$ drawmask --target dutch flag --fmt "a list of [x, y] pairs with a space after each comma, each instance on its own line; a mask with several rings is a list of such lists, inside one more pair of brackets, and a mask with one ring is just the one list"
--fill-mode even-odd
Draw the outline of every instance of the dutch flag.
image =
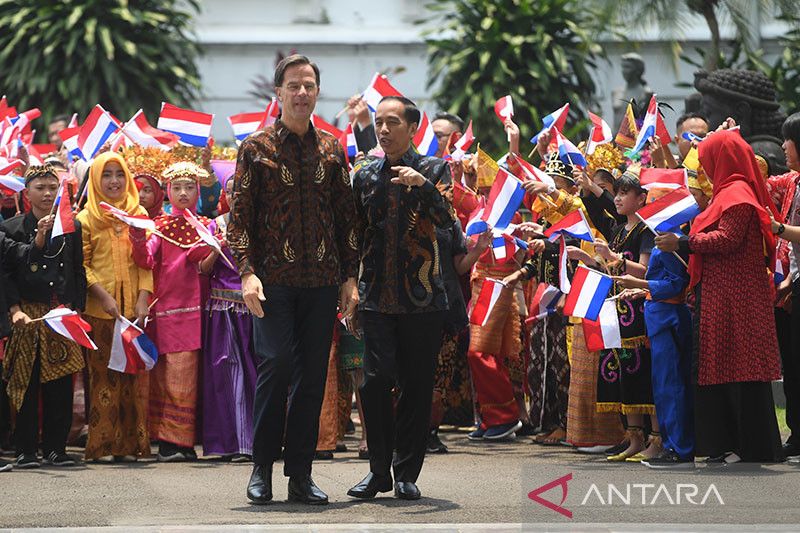
[[562, 292], [557, 288], [542, 281], [537, 287], [536, 292], [531, 300], [529, 307], [529, 317], [524, 321], [527, 323], [535, 322], [555, 313], [558, 302], [562, 296]]
[[556, 130], [556, 135], [560, 159], [566, 164], [575, 166], [586, 167], [588, 164], [584, 156], [580, 151], [570, 140], [563, 136], [559, 130]]
[[657, 134], [658, 120], [658, 109], [656, 97], [654, 94], [650, 100], [644, 120], [638, 134], [635, 145], [632, 150], [633, 155], [640, 152], [651, 138]]
[[348, 124], [339, 139], [340, 143], [348, 157], [348, 160], [355, 157], [358, 151], [355, 135], [352, 126], [352, 124]]
[[564, 315], [593, 320], [597, 320], [604, 302], [613, 284], [613, 278], [579, 264], [571, 283], [571, 289], [565, 301], [564, 310]]
[[654, 232], [664, 232], [671, 231], [696, 217], [701, 211], [692, 194], [685, 188], [679, 188], [668, 193], [638, 210], [637, 214], [646, 225]]
[[120, 127], [110, 114], [99, 105], [96, 105], [89, 114], [83, 124], [78, 131], [77, 145], [84, 159], [89, 160], [93, 158], [100, 149]]
[[543, 118], [543, 127], [535, 136], [531, 138], [530, 143], [537, 144], [539, 136], [551, 130], [551, 128], [555, 128], [559, 131], [563, 131], [569, 112], [569, 103], [566, 103], [565, 105], [553, 112]]
[[116, 318], [114, 334], [108, 366], [110, 370], [128, 374], [133, 374], [152, 369], [157, 361], [158, 357], [158, 351], [155, 345], [140, 328], [123, 317]]
[[528, 246], [526, 242], [509, 234], [504, 233], [493, 237], [492, 244], [492, 249], [495, 260], [500, 265], [513, 260], [516, 253], [519, 249], [527, 250]]
[[595, 242], [594, 241], [590, 226], [582, 210], [576, 209], [565, 216], [545, 231], [544, 234], [551, 242], [555, 242], [562, 233], [569, 235], [575, 238], [591, 242]]
[[[488, 225], [483, 218], [485, 207], [481, 206], [473, 213], [466, 225], [465, 230], [466, 237], [482, 233], [488, 229]], [[481, 197], [481, 201], [483, 201], [483, 197]]]
[[426, 156], [434, 156], [438, 149], [438, 140], [435, 134], [432, 126], [425, 112], [423, 112], [417, 131], [413, 139], [413, 143], [420, 154]]
[[191, 110], [183, 109], [168, 103], [162, 103], [161, 111], [156, 128], [173, 133], [179, 137], [182, 144], [200, 147], [204, 147], [208, 144], [214, 115]]
[[501, 231], [507, 228], [517, 210], [522, 202], [525, 193], [520, 180], [511, 174], [503, 168], [499, 168], [495, 180], [491, 189], [488, 202], [481, 219], [494, 229]]
[[251, 134], [259, 130], [260, 125], [265, 122], [266, 115], [265, 112], [256, 112], [252, 113], [243, 113], [227, 117], [232, 129], [238, 144]]

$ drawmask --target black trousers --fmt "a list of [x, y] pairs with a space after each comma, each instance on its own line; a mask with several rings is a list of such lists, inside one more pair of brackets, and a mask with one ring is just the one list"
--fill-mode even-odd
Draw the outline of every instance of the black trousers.
[[792, 293], [792, 312], [789, 316], [791, 333], [791, 337], [789, 349], [785, 349], [781, 345], [781, 353], [783, 372], [783, 383], [786, 400], [786, 423], [792, 433], [787, 442], [800, 446], [800, 280], [793, 282]]
[[[365, 311], [360, 314], [365, 340], [364, 381], [360, 389], [370, 455], [370, 469], [374, 474], [387, 475], [393, 467], [395, 481], [415, 482], [422, 468], [428, 436], [435, 366], [442, 341], [444, 312], [396, 315]], [[400, 391], [395, 413], [393, 402], [392, 390], [397, 385]]]
[[64, 453], [66, 442], [72, 422], [73, 390], [72, 375], [68, 375], [46, 383], [40, 383], [40, 358], [36, 357], [32, 370], [30, 381], [24, 397], [22, 406], [17, 415], [14, 433], [14, 442], [17, 455], [24, 453], [29, 454], [35, 454], [39, 447], [39, 394], [41, 390], [42, 408], [42, 438], [41, 449], [45, 457], [51, 452]]
[[336, 286], [317, 288], [300, 288], [277, 286], [265, 286], [264, 318], [254, 318], [253, 330], [255, 351], [258, 357], [258, 377], [254, 403], [254, 428], [253, 461], [257, 464], [271, 464], [280, 458], [283, 447], [284, 471], [286, 476], [301, 476], [310, 474], [318, 436], [319, 420], [327, 372], [328, 361], [337, 311], [338, 290]]

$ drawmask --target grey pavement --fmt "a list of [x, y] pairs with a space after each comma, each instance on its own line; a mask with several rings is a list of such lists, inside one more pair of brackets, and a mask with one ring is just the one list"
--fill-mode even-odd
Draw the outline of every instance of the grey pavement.
[[424, 498], [417, 502], [400, 501], [387, 494], [370, 501], [354, 501], [345, 492], [368, 472], [368, 462], [357, 459], [357, 440], [346, 441], [351, 451], [339, 453], [333, 461], [315, 462], [313, 478], [330, 496], [331, 504], [320, 508], [286, 503], [286, 480], [281, 475], [281, 464], [276, 464], [274, 479], [275, 501], [262, 507], [247, 504], [245, 487], [252, 465], [205, 460], [186, 464], [159, 464], [150, 460], [131, 465], [84, 464], [70, 469], [48, 467], [0, 474], [0, 529], [37, 531], [41, 528], [90, 528], [82, 531], [179, 532], [234, 531], [470, 531], [669, 531], [717, 530], [800, 531], [800, 466], [785, 464], [748, 468], [699, 469], [679, 472], [656, 472], [638, 464], [609, 464], [604, 457], [579, 455], [563, 447], [542, 447], [521, 438], [512, 443], [471, 443], [463, 432], [442, 434], [452, 453], [427, 457], [419, 483]]

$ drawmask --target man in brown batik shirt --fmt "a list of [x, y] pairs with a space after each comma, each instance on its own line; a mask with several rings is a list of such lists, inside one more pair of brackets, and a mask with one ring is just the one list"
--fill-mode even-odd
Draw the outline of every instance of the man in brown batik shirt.
[[309, 121], [319, 93], [319, 68], [304, 56], [292, 55], [279, 62], [275, 72], [276, 91], [282, 106], [282, 116], [275, 124], [246, 138], [240, 147], [234, 184], [235, 203], [227, 237], [242, 276], [243, 298], [254, 316], [254, 347], [259, 359], [254, 418], [253, 469], [246, 494], [253, 503], [263, 504], [272, 499], [272, 465], [283, 453], [285, 475], [289, 477], [289, 500], [312, 504], [327, 504], [328, 496], [315, 485], [310, 475], [318, 433], [318, 423], [326, 378], [328, 358], [337, 311], [337, 300], [344, 316], [351, 316], [357, 303], [358, 250], [361, 238], [349, 177], [342, 148], [332, 135], [314, 128]]

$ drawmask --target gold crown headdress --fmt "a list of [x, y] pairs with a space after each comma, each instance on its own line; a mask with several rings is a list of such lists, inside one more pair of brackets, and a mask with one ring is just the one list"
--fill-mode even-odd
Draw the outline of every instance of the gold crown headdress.
[[164, 170], [161, 175], [164, 183], [171, 183], [180, 180], [190, 180], [196, 182], [200, 182], [209, 177], [209, 173], [205, 169], [194, 163], [186, 161], [180, 161], [171, 165]]
[[146, 175], [154, 179], [160, 184], [162, 181], [161, 174], [170, 165], [179, 160], [175, 156], [174, 151], [166, 151], [153, 147], [144, 147], [136, 145], [131, 147], [127, 147], [122, 150], [122, 155], [133, 177]]
[[597, 170], [605, 170], [611, 174], [616, 178], [619, 177], [619, 169], [624, 163], [624, 157], [620, 149], [612, 144], [608, 143], [597, 146], [592, 154], [586, 156], [587, 164], [587, 172], [589, 176], [593, 176]]

